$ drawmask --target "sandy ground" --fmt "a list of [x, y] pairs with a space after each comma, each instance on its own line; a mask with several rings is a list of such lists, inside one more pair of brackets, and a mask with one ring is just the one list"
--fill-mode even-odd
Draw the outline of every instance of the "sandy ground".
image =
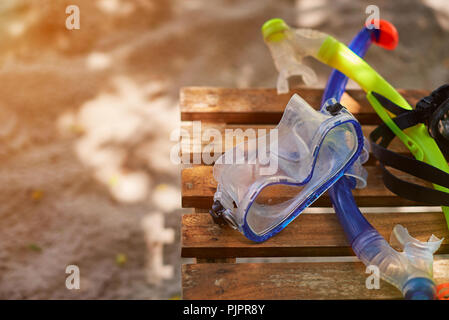
[[[302, 1], [278, 1], [256, 0], [228, 1], [62, 0], [3, 0], [0, 5], [0, 123], [0, 294], [0, 298], [52, 299], [56, 298], [137, 299], [177, 298], [180, 294], [180, 254], [179, 245], [180, 207], [179, 168], [169, 162], [169, 152], [174, 143], [169, 141], [170, 134], [179, 124], [178, 91], [181, 86], [198, 85], [240, 87], [273, 87], [277, 76], [268, 51], [260, 35], [260, 27], [267, 18], [282, 17], [291, 25], [319, 28], [348, 42], [365, 20], [365, 6], [375, 3], [380, 7], [382, 18], [392, 21], [400, 31], [401, 43], [394, 53], [373, 47], [366, 58], [396, 87], [431, 89], [449, 80], [449, 12], [442, 1], [336, 1], [324, 0]], [[81, 29], [69, 31], [65, 27], [65, 7], [70, 4], [78, 4], [81, 14]], [[81, 290], [69, 290], [65, 287], [66, 265], [79, 265], [81, 276]], [[317, 86], [323, 86], [330, 70], [324, 66], [309, 61], [320, 77]]]

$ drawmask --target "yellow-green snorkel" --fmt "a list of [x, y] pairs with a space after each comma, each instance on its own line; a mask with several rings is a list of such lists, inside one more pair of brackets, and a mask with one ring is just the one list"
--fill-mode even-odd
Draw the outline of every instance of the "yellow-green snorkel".
[[[309, 55], [338, 70], [359, 84], [367, 93], [367, 98], [377, 113], [383, 121], [409, 149], [416, 159], [422, 161], [449, 174], [449, 165], [434, 139], [429, 134], [427, 128], [424, 124], [419, 124], [402, 131], [391, 118], [392, 114], [383, 107], [373, 95], [373, 91], [380, 94], [405, 110], [412, 110], [412, 108], [404, 98], [381, 76], [362, 59], [348, 48], [348, 47], [331, 36], [314, 30], [300, 29], [295, 30], [288, 27], [282, 19], [273, 19], [266, 22], [262, 28], [262, 33], [275, 61], [276, 66], [280, 73], [278, 81], [278, 91], [285, 92], [288, 87], [287, 78], [293, 75], [302, 75], [306, 81], [315, 77], [312, 70], [299, 63], [302, 58]], [[444, 213], [449, 227], [449, 207], [442, 207]], [[434, 184], [435, 189], [444, 192], [449, 193], [447, 188]]]

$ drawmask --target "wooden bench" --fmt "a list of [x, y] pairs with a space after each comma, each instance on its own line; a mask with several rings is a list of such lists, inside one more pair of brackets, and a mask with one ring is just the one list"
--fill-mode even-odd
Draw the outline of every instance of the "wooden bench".
[[[211, 206], [216, 187], [211, 165], [200, 163], [202, 148], [211, 142], [200, 142], [183, 138], [181, 146], [190, 148], [182, 155], [198, 162], [190, 167], [182, 170], [182, 207], [193, 208], [191, 213], [182, 216], [182, 258], [194, 258], [196, 263], [182, 265], [182, 293], [184, 299], [401, 299], [401, 292], [382, 280], [379, 290], [367, 290], [365, 284], [367, 276], [364, 265], [356, 259], [335, 216], [327, 192], [313, 204], [318, 212], [304, 213], [277, 235], [263, 243], [255, 244], [236, 231], [227, 226], [221, 227], [215, 224], [207, 212]], [[319, 106], [323, 90], [315, 89], [298, 89], [284, 95], [277, 95], [275, 89], [237, 89], [190, 87], [181, 89], [180, 102], [182, 126], [192, 136], [192, 121], [201, 120], [202, 129], [215, 128], [222, 132], [226, 129], [274, 128], [280, 119], [286, 104], [293, 93], [298, 93], [315, 108]], [[367, 188], [353, 191], [359, 207], [385, 207], [382, 213], [365, 213], [366, 217], [388, 241], [394, 225], [403, 224], [413, 236], [425, 241], [432, 233], [445, 239], [439, 250], [434, 262], [434, 277], [438, 283], [449, 281], [449, 258], [443, 254], [449, 254], [449, 235], [443, 214], [439, 212], [396, 212], [390, 207], [407, 206], [411, 209], [419, 204], [398, 197], [385, 188], [375, 160], [372, 156], [366, 166], [369, 173]], [[341, 101], [362, 123], [365, 137], [381, 122], [365, 98], [365, 93], [359, 90], [348, 90]], [[421, 90], [400, 90], [412, 105], [429, 92]], [[391, 147], [398, 152], [407, 153], [406, 149], [396, 138]], [[286, 258], [287, 262], [271, 262], [273, 257]], [[247, 258], [261, 258], [255, 264]]]

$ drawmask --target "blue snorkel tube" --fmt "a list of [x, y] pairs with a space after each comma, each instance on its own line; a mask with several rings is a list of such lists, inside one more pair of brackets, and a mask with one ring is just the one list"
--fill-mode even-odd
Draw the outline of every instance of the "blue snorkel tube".
[[[436, 299], [436, 293], [435, 284], [432, 279], [433, 265], [433, 254], [442, 242], [432, 236], [429, 242], [422, 242], [412, 238], [403, 226], [395, 226], [393, 234], [403, 248], [403, 252], [396, 251], [390, 245], [364, 217], [358, 207], [352, 194], [352, 190], [356, 185], [356, 181], [353, 177], [343, 176], [329, 190], [330, 197], [337, 216], [349, 242], [358, 258], [366, 265], [374, 265], [379, 268], [381, 277], [401, 290], [406, 299]], [[377, 44], [383, 30], [382, 25], [387, 26], [387, 30], [394, 27], [386, 21], [382, 21], [381, 29], [373, 29], [363, 28], [351, 42], [349, 48], [360, 57], [364, 56], [373, 40]], [[348, 80], [346, 76], [337, 70], [333, 70], [329, 78], [322, 100], [322, 108], [326, 102], [332, 98], [340, 101]], [[381, 45], [392, 50], [397, 44]]]

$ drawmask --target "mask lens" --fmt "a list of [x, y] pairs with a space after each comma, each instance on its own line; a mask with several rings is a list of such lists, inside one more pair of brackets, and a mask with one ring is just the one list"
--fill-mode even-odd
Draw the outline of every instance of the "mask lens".
[[295, 198], [303, 191], [303, 186], [295, 186], [280, 184], [266, 186], [258, 195], [254, 201], [247, 216], [247, 221], [249, 226], [256, 234], [261, 235], [265, 234], [284, 221], [295, 209]]
[[[311, 156], [309, 162], [302, 164], [294, 161], [288, 162], [279, 161], [280, 172], [283, 177], [290, 177], [290, 180], [286, 179], [279, 183], [266, 186], [260, 191], [250, 207], [246, 217], [248, 225], [255, 234], [263, 235], [269, 232], [287, 220], [299, 209], [303, 209], [311, 204], [310, 202], [315, 200], [331, 185], [327, 182], [332, 179], [345, 165], [354, 154], [357, 148], [357, 138], [352, 124], [343, 124], [333, 128], [327, 133], [320, 147], [317, 157], [315, 162]], [[301, 166], [307, 169], [310, 178], [300, 181], [291, 178], [294, 171], [299, 171]]]

